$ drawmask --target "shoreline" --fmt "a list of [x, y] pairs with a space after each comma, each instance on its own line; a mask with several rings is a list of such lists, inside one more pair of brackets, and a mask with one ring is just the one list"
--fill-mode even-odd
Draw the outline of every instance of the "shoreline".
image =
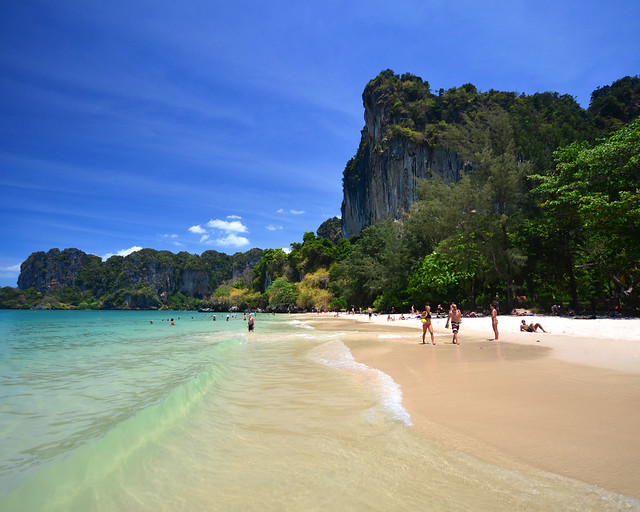
[[[524, 466], [589, 483], [620, 494], [640, 498], [640, 438], [637, 434], [640, 420], [640, 319], [581, 319], [539, 316], [499, 316], [500, 342], [494, 342], [490, 317], [464, 318], [459, 332], [460, 346], [451, 344], [451, 331], [444, 328], [446, 318], [433, 318], [435, 345], [421, 345], [421, 323], [416, 319], [388, 321], [386, 316], [349, 315], [305, 314], [304, 320], [318, 330], [345, 331], [344, 341], [357, 361], [388, 374], [401, 387], [404, 405], [418, 434], [445, 446], [511, 469]], [[518, 332], [521, 319], [541, 323], [548, 333]]]

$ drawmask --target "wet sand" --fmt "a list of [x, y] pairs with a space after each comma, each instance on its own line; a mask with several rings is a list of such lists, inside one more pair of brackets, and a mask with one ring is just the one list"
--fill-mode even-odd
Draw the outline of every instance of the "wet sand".
[[528, 321], [540, 322], [550, 333], [519, 333], [520, 317], [499, 317], [500, 342], [492, 341], [491, 321], [487, 318], [463, 319], [459, 336], [462, 345], [453, 345], [444, 319], [434, 319], [435, 346], [421, 344], [421, 323], [415, 319], [390, 322], [384, 317], [349, 316], [307, 315], [305, 320], [318, 330], [345, 331], [345, 341], [357, 361], [387, 373], [401, 386], [404, 404], [418, 433], [449, 447], [501, 466], [515, 468], [522, 465], [597, 485], [608, 490], [640, 498], [640, 330], [640, 320], [578, 320], [570, 318], [524, 317]]

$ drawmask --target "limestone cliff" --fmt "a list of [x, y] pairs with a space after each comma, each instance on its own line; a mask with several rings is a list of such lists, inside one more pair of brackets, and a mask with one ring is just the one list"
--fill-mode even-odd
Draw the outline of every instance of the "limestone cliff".
[[[553, 151], [577, 141], [593, 141], [611, 129], [637, 116], [638, 108], [633, 99], [640, 97], [640, 79], [627, 77], [594, 94], [593, 103], [588, 113], [571, 96], [550, 92], [528, 95], [492, 90], [480, 93], [472, 83], [432, 93], [429, 83], [412, 74], [397, 75], [391, 70], [385, 70], [367, 84], [363, 93], [364, 118], [365, 122], [356, 156], [347, 163], [343, 175], [342, 234], [347, 237], [386, 217], [399, 218], [417, 198], [417, 180], [440, 176], [446, 181], [458, 181], [461, 175], [474, 167], [473, 163], [462, 159], [452, 147], [465, 152], [467, 158], [472, 158], [479, 144], [487, 144], [478, 128], [490, 111], [501, 111], [506, 114], [519, 161], [528, 161], [532, 166], [532, 174], [545, 173], [555, 165]], [[476, 141], [466, 141], [470, 130], [475, 130]]]
[[21, 265], [21, 270], [18, 280], [18, 289], [34, 288], [42, 292], [47, 292], [70, 286], [78, 286], [84, 290], [84, 283], [78, 281], [79, 274], [82, 269], [93, 261], [100, 258], [85, 253], [77, 249], [71, 248], [61, 251], [56, 248], [45, 252], [41, 251], [32, 253]]
[[[437, 174], [446, 180], [458, 180], [463, 164], [456, 153], [432, 140], [428, 140], [411, 130], [391, 130], [403, 121], [403, 114], [397, 107], [397, 89], [383, 88], [373, 81], [364, 89], [363, 98], [365, 124], [356, 156], [347, 164], [343, 176], [342, 233], [345, 238], [358, 233], [363, 229], [384, 218], [390, 217], [399, 218], [417, 198], [416, 186], [418, 179], [427, 179]], [[426, 87], [428, 96], [428, 84], [411, 75], [408, 80], [401, 79], [399, 87], [404, 83]]]
[[232, 256], [214, 251], [207, 251], [199, 256], [183, 252], [176, 254], [144, 248], [125, 257], [113, 256], [104, 262], [97, 256], [87, 254], [77, 249], [52, 249], [47, 252], [32, 253], [21, 266], [21, 272], [18, 279], [18, 289], [25, 290], [32, 288], [43, 293], [55, 291], [62, 288], [73, 288], [82, 292], [88, 291], [96, 299], [100, 299], [105, 309], [122, 308], [141, 309], [154, 308], [167, 304], [171, 296], [181, 294], [187, 297], [201, 299], [211, 294], [222, 282], [241, 275], [250, 276], [251, 269], [260, 261], [263, 251], [259, 249], [253, 249], [244, 253], [237, 253]]

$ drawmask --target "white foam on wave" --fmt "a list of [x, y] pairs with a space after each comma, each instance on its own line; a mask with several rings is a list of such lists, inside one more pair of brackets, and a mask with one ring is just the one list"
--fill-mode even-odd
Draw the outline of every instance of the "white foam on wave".
[[289, 322], [289, 324], [295, 327], [297, 327], [305, 329], [314, 330], [314, 327], [311, 326], [306, 323], [299, 320], [293, 320]]
[[[332, 340], [316, 348], [311, 354], [312, 359], [324, 365], [348, 372], [358, 377], [363, 378], [373, 391], [383, 409], [390, 413], [394, 420], [401, 422], [409, 426], [413, 425], [409, 415], [402, 405], [402, 394], [400, 386], [388, 375], [381, 371], [370, 367], [355, 360], [349, 348], [340, 340]], [[372, 421], [376, 410], [371, 409], [368, 417]]]

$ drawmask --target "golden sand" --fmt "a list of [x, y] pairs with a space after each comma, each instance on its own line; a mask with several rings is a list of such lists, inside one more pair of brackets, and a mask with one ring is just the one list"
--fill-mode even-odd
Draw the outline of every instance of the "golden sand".
[[435, 346], [421, 344], [421, 323], [416, 319], [389, 321], [384, 316], [368, 319], [366, 315], [308, 315], [306, 320], [318, 330], [346, 331], [345, 341], [357, 361], [387, 373], [401, 386], [404, 404], [418, 433], [449, 447], [499, 465], [516, 467], [521, 464], [588, 483], [629, 496], [640, 497], [640, 320], [578, 320], [570, 318], [524, 317], [528, 321], [540, 322], [549, 333], [523, 333], [519, 331], [520, 317], [499, 317], [500, 342], [489, 341], [493, 336], [490, 318], [463, 319], [459, 336], [461, 346], [451, 344], [451, 332], [444, 327], [445, 319], [434, 319]]

